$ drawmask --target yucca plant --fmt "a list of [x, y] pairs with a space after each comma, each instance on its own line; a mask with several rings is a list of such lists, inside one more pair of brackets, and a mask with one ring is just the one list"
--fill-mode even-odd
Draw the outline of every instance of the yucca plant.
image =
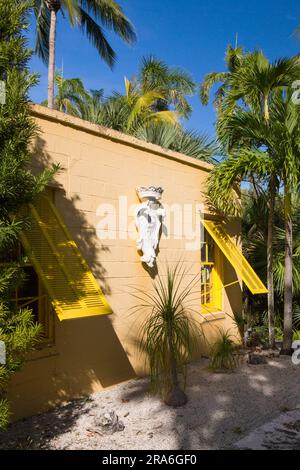
[[[153, 292], [144, 292], [137, 289], [133, 295], [141, 302], [134, 307], [135, 311], [146, 310], [147, 316], [141, 327], [138, 338], [138, 345], [140, 350], [145, 353], [149, 363], [151, 382], [150, 386], [153, 393], [161, 393], [167, 405], [176, 407], [184, 405], [187, 401], [187, 397], [184, 391], [186, 380], [186, 367], [197, 347], [201, 330], [193, 316], [192, 300], [198, 280], [195, 276], [186, 284], [187, 271], [182, 268], [182, 264], [178, 264], [172, 268], [167, 266], [165, 276], [159, 274], [153, 284]], [[183, 390], [180, 385], [179, 374], [183, 375]]]
[[235, 354], [236, 346], [229, 331], [220, 330], [220, 335], [218, 339], [214, 343], [211, 348], [210, 357], [210, 361], [209, 366], [212, 370], [216, 371], [229, 370], [236, 368], [238, 364], [238, 360]]

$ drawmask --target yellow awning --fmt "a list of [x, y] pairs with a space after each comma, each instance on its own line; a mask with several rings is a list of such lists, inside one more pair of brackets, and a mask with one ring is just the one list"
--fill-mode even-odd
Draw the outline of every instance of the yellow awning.
[[264, 294], [268, 292], [266, 288], [246, 259], [238, 248], [228, 235], [217, 222], [210, 220], [206, 220], [202, 219], [201, 221], [207, 231], [236, 271], [239, 276], [253, 294]]
[[99, 315], [104, 315], [113, 313], [98, 284], [83, 258], [76, 244], [72, 239], [66, 227], [52, 202], [45, 196], [41, 196], [34, 205], [29, 206], [31, 218], [30, 228], [22, 233], [21, 241], [33, 265], [45, 286], [59, 319], [64, 320]]

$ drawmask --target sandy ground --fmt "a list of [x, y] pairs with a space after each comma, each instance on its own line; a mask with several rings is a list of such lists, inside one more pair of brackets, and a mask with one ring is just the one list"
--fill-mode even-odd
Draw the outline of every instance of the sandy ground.
[[[244, 364], [232, 373], [214, 373], [207, 369], [207, 360], [202, 359], [189, 365], [187, 393], [190, 401], [184, 408], [172, 409], [163, 404], [159, 398], [151, 396], [147, 393], [148, 379], [134, 380], [92, 395], [87, 398], [76, 400], [53, 410], [13, 424], [9, 427], [8, 431], [0, 433], [0, 448], [65, 449], [171, 449], [221, 449], [234, 447], [236, 443], [260, 426], [276, 418], [285, 411], [300, 409], [300, 366], [293, 365], [289, 357], [268, 360], [268, 364], [258, 365]], [[124, 424], [125, 429], [112, 435], [101, 435], [94, 427], [95, 415], [110, 410], [115, 411]]]

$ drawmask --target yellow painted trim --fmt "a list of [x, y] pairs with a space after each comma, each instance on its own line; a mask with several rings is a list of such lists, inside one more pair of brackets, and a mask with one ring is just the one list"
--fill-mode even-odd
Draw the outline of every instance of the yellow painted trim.
[[[205, 241], [206, 244], [205, 249], [205, 254], [206, 260], [204, 261], [201, 260], [201, 266], [212, 266], [212, 289], [211, 296], [214, 302], [201, 304], [201, 314], [210, 314], [222, 310], [223, 304], [223, 271], [222, 254], [218, 246], [214, 243], [213, 257], [213, 261], [208, 261], [208, 243], [209, 242]], [[204, 296], [207, 295], [205, 291]], [[207, 232], [208, 236], [210, 234]]]
[[[61, 285], [57, 285], [55, 275], [47, 276], [47, 266], [44, 270], [42, 265], [43, 261], [38, 259], [34, 251], [34, 242], [30, 242], [30, 231], [21, 233], [21, 241], [32, 263], [44, 285], [52, 302], [52, 304], [60, 320], [64, 320], [99, 315], [104, 315], [111, 314], [112, 310], [102, 292], [97, 282], [67, 229], [54, 205], [49, 198], [41, 195], [42, 207], [37, 208], [38, 206], [29, 205], [30, 212], [35, 222], [36, 232], [46, 243], [46, 247], [50, 249], [52, 260], [52, 265], [50, 269], [50, 275], [53, 270], [53, 263], [56, 263], [57, 270], [61, 272], [63, 277], [66, 281], [66, 293], [68, 289], [71, 297], [67, 300], [67, 294], [61, 294]], [[39, 211], [44, 209], [50, 210], [49, 217], [50, 217], [49, 224], [53, 224], [62, 241], [57, 245], [47, 230], [45, 222], [40, 218]], [[78, 267], [78, 273], [82, 280], [81, 291], [78, 290], [78, 282], [74, 277], [73, 265]], [[74, 256], [77, 261], [68, 267], [63, 258], [67, 255], [65, 260], [69, 262]], [[67, 251], [59, 252], [60, 248]]]
[[216, 243], [242, 280], [253, 294], [266, 294], [268, 291], [258, 276], [248, 262], [241, 252], [228, 235], [217, 222], [210, 220], [202, 220], [201, 221], [204, 227]]

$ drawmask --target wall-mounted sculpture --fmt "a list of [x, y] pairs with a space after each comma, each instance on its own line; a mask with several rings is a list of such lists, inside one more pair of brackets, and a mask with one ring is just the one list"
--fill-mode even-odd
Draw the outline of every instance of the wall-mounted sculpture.
[[165, 210], [159, 201], [160, 201], [163, 191], [164, 190], [160, 187], [149, 186], [151, 187], [141, 187], [136, 190], [140, 200], [141, 204], [137, 207], [135, 219], [139, 234], [137, 242], [137, 249], [142, 251], [141, 261], [152, 268], [154, 266], [156, 258], [156, 251], [158, 246], [162, 222], [165, 216]]

